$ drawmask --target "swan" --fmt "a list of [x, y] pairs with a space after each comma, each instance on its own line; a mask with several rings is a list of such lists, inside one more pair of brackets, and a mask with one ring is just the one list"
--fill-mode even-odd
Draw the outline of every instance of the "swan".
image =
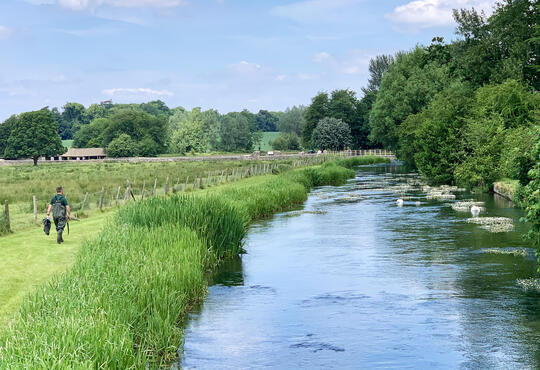
[[396, 203], [398, 207], [399, 205], [399, 207], [403, 206], [403, 199], [399, 198], [400, 199], [397, 199]]
[[475, 205], [473, 206], [472, 206], [470, 210], [473, 217], [478, 217], [479, 213], [480, 215], [481, 209], [481, 208]]
[[421, 205], [421, 202], [420, 201], [416, 201], [415, 204], [417, 207]]

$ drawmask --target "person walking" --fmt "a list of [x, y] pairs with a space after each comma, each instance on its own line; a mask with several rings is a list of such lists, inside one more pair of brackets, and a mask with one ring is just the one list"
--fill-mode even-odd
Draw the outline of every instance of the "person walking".
[[71, 210], [67, 200], [63, 194], [63, 190], [61, 186], [56, 188], [57, 194], [52, 198], [48, 207], [47, 212], [47, 219], [50, 219], [50, 214], [52, 209], [53, 216], [53, 220], [55, 224], [57, 232], [57, 243], [60, 244], [64, 241], [62, 235], [62, 234], [67, 222], [71, 217]]

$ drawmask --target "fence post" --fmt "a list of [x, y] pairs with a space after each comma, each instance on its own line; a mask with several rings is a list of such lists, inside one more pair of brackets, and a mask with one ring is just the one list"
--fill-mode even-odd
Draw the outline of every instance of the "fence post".
[[141, 193], [141, 200], [145, 199], [144, 198], [145, 188], [145, 180], [143, 180], [143, 185]]
[[83, 199], [83, 201], [81, 207], [81, 209], [79, 210], [83, 211], [84, 209], [85, 204], [87, 200], [88, 193], [87, 191]]
[[185, 191], [186, 190], [188, 185], [189, 175], [186, 177], [185, 185], [183, 190]]
[[168, 194], [169, 182], [169, 177], [167, 176], [165, 185], [164, 186], [164, 192], [166, 196]]
[[37, 223], [37, 201], [36, 196], [33, 196], [33, 209], [34, 219], [34, 223]]
[[104, 192], [104, 188], [103, 186], [100, 194], [99, 203], [99, 209], [102, 210], [103, 202]]
[[127, 180], [126, 186], [125, 197], [124, 195], [124, 200], [126, 203], [129, 199], [130, 189], [130, 184], [129, 180]]
[[115, 203], [117, 204], [115, 205], [118, 205], [119, 195], [121, 190], [121, 186], [118, 186], [116, 197]]
[[5, 221], [8, 232], [9, 231], [11, 230], [10, 225], [9, 209], [8, 200], [5, 200]]

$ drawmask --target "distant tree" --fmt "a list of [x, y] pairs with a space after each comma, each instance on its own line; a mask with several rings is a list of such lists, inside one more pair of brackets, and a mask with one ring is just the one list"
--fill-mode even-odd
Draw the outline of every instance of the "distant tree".
[[56, 156], [64, 153], [66, 149], [62, 146], [62, 142], [58, 132], [58, 126], [52, 114], [47, 108], [40, 109], [42, 110], [23, 113], [13, 123], [4, 153], [5, 157], [10, 159], [25, 158], [32, 158], [36, 167], [40, 156]]
[[152, 101], [145, 103], [140, 104], [141, 109], [147, 113], [152, 115], [157, 116], [161, 114], [170, 115], [170, 110], [164, 102], [160, 100], [154, 100], [156, 101]]
[[138, 155], [138, 151], [137, 144], [129, 135], [125, 134], [121, 134], [110, 142], [107, 148], [107, 155], [114, 158], [117, 157], [132, 157]]
[[300, 150], [300, 140], [298, 135], [294, 132], [286, 132], [280, 134], [277, 138], [270, 143], [273, 149], [282, 151], [289, 150]]
[[208, 147], [208, 143], [206, 135], [205, 136], [204, 118], [200, 108], [195, 108], [190, 112], [177, 112], [169, 119], [175, 127], [170, 140], [170, 150], [176, 153], [184, 154], [190, 152], [202, 153], [207, 151]]
[[255, 130], [258, 130], [266, 132], [272, 132], [277, 130], [276, 123], [277, 125], [278, 118], [267, 110], [260, 110], [256, 116], [256, 125], [257, 129]]
[[385, 55], [383, 54], [371, 59], [369, 63], [369, 72], [370, 76], [368, 82], [368, 86], [364, 89], [364, 93], [377, 92], [379, 89], [383, 76], [394, 61], [394, 57], [391, 55]]
[[261, 145], [264, 133], [262, 132], [264, 131], [254, 131], [256, 132], [252, 132], [252, 140], [253, 146], [259, 150], [260, 152], [261, 148]]
[[241, 111], [240, 114], [245, 117], [248, 123], [251, 132], [254, 132], [258, 130], [257, 123], [257, 115], [250, 112], [249, 110], [245, 109]]
[[106, 117], [108, 112], [107, 108], [103, 105], [99, 104], [92, 104], [86, 110], [84, 116], [84, 121], [89, 123], [98, 118], [104, 118]]
[[11, 132], [17, 121], [17, 117], [16, 115], [12, 115], [0, 125], [0, 157], [3, 157], [7, 144]]
[[339, 119], [326, 117], [320, 120], [313, 132], [311, 141], [316, 148], [322, 149], [341, 150], [350, 146], [352, 141], [349, 127], [346, 123]]
[[74, 102], [69, 102], [64, 105], [63, 109], [59, 123], [61, 136], [64, 139], [72, 139], [74, 134], [81, 128], [81, 126], [90, 123], [86, 119], [86, 111], [84, 105]]
[[304, 147], [312, 147], [311, 143], [312, 135], [313, 131], [321, 119], [327, 117], [328, 113], [328, 105], [329, 103], [328, 94], [324, 92], [321, 92], [313, 98], [310, 106], [306, 109], [305, 116], [305, 124], [302, 133], [302, 139]]
[[305, 124], [305, 117], [306, 107], [302, 106], [295, 106], [288, 108], [280, 115], [278, 120], [277, 127], [278, 131], [288, 133], [296, 133], [298, 136], [302, 134], [302, 131]]
[[335, 90], [331, 92], [331, 97], [328, 104], [328, 112], [326, 116], [339, 119], [348, 124], [351, 131], [352, 139], [351, 145], [355, 148], [362, 148], [362, 144], [367, 141], [367, 134], [364, 132], [366, 128], [364, 124], [364, 120], [363, 111], [358, 110], [363, 108], [363, 107], [358, 100], [354, 91], [350, 90]]
[[220, 148], [225, 151], [251, 151], [253, 146], [252, 139], [252, 135], [249, 122], [244, 114], [232, 112], [221, 117], [220, 134], [221, 139]]
[[93, 148], [106, 147], [103, 136], [105, 131], [109, 124], [109, 120], [105, 118], [95, 118], [89, 125], [85, 125], [78, 131], [74, 135], [73, 140], [73, 147], [78, 148]]

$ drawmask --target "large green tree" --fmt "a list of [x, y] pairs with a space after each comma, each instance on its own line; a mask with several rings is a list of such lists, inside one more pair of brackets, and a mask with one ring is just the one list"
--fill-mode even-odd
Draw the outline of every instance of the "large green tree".
[[279, 119], [275, 115], [270, 112], [266, 110], [260, 110], [256, 116], [256, 121], [257, 131], [272, 132], [277, 130], [276, 125]]
[[221, 117], [220, 134], [221, 139], [220, 143], [220, 147], [222, 150], [231, 152], [236, 151], [249, 151], [253, 148], [252, 133], [249, 122], [245, 115], [241, 113], [232, 112]]
[[6, 120], [2, 123], [0, 125], [0, 157], [3, 157], [7, 144], [10, 135], [12, 130], [15, 125], [17, 120], [17, 116], [16, 115], [12, 115]]
[[32, 158], [36, 167], [39, 157], [44, 156], [54, 156], [62, 154], [67, 150], [62, 145], [61, 139], [58, 133], [58, 126], [52, 114], [46, 107], [41, 110], [23, 113], [19, 115], [17, 119], [13, 124], [4, 153], [5, 157], [10, 159], [25, 158]]
[[324, 150], [326, 149], [337, 150], [342, 150], [350, 146], [352, 142], [351, 134], [349, 126], [346, 123], [339, 119], [327, 117], [320, 120], [313, 132], [311, 141], [316, 148]]
[[306, 107], [302, 106], [294, 106], [285, 110], [279, 117], [277, 125], [278, 131], [288, 133], [294, 133], [298, 136], [302, 134], [302, 131], [305, 124], [305, 117]]
[[328, 116], [328, 110], [329, 100], [327, 92], [319, 92], [316, 96], [312, 98], [312, 102], [307, 108], [305, 114], [305, 124], [302, 133], [302, 139], [304, 147], [311, 147], [312, 145], [311, 140], [313, 131], [316, 127], [320, 120]]

